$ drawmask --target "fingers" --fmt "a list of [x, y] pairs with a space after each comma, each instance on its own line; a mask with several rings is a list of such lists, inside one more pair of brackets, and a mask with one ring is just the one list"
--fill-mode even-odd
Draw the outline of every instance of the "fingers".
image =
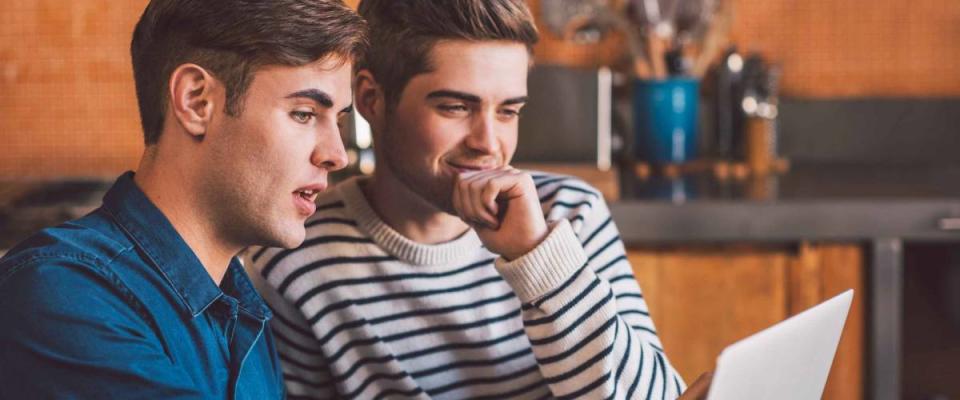
[[499, 225], [498, 212], [499, 207], [496, 203], [496, 197], [500, 191], [498, 179], [501, 171], [495, 170], [472, 173], [465, 178], [461, 186], [461, 196], [464, 206], [465, 215], [481, 220], [491, 229], [497, 229]]
[[474, 172], [468, 172], [460, 174], [454, 186], [453, 202], [455, 208], [462, 218], [469, 223], [481, 223], [487, 227], [497, 229], [501, 223], [499, 214], [509, 200], [523, 196], [523, 189], [525, 174], [511, 167], [503, 167], [490, 170]]
[[452, 201], [454, 209], [460, 218], [473, 227], [476, 228], [487, 225], [472, 218], [474, 214], [467, 209], [468, 206], [465, 193], [467, 192], [461, 189], [461, 185], [463, 185], [465, 180], [469, 175], [465, 174], [461, 174], [456, 177], [454, 184], [454, 189], [452, 195]]
[[494, 213], [490, 212], [473, 198], [472, 192], [478, 183], [479, 175], [484, 172], [466, 172], [458, 175], [454, 188], [453, 199], [454, 207], [460, 217], [466, 222], [476, 228], [484, 227], [494, 229], [498, 222]]

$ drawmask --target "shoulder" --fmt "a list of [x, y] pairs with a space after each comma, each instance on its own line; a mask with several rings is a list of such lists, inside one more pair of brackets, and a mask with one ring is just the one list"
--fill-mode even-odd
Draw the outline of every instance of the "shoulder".
[[100, 297], [109, 290], [111, 280], [96, 264], [96, 259], [81, 253], [75, 254], [38, 254], [22, 260], [18, 263], [4, 261], [2, 265], [3, 271], [0, 280], [0, 298], [6, 306], [11, 300], [30, 307], [38, 306], [66, 306], [81, 303], [92, 296]]
[[115, 262], [120, 256], [133, 248], [132, 244], [107, 217], [97, 211], [83, 218], [40, 231], [19, 244], [0, 260], [0, 298], [5, 308], [12, 303], [20, 304], [25, 310], [50, 311], [61, 309], [79, 313], [90, 312], [99, 313], [106, 312], [101, 308], [90, 308], [104, 305], [111, 300], [117, 300], [121, 305], [127, 290], [113, 269]]
[[90, 329], [100, 329], [105, 323], [114, 325], [121, 321], [127, 321], [126, 325], [148, 329], [141, 314], [139, 304], [116, 275], [101, 265], [97, 259], [82, 253], [67, 254], [39, 254], [23, 260], [16, 264], [5, 262], [0, 265], [0, 319], [8, 322], [19, 321], [8, 326], [0, 336], [13, 340], [12, 336], [42, 336], [54, 341], [56, 336], [80, 332]]
[[0, 261], [0, 285], [15, 274], [25, 273], [44, 266], [67, 266], [73, 270], [100, 271], [106, 270], [118, 256], [133, 248], [132, 243], [104, 216], [95, 211], [86, 217], [43, 230], [29, 237], [10, 250]]
[[598, 200], [602, 201], [602, 195], [597, 189], [581, 179], [573, 176], [555, 174], [536, 171], [526, 171], [533, 179], [537, 189], [541, 204], [547, 205], [554, 204], [558, 202], [583, 201], [588, 201], [595, 202]]
[[[0, 320], [4, 321], [4, 328], [0, 330], [0, 363], [17, 366], [19, 375], [32, 380], [45, 373], [54, 375], [55, 385], [37, 389], [54, 391], [69, 390], [80, 394], [92, 381], [108, 382], [129, 369], [133, 362], [139, 363], [136, 368], [143, 368], [153, 360], [166, 360], [163, 345], [156, 339], [159, 331], [153, 321], [143, 313], [143, 308], [114, 274], [97, 267], [96, 262], [82, 257], [53, 256], [37, 258], [19, 265], [0, 282]], [[53, 373], [56, 369], [76, 371], [78, 367], [93, 367], [97, 373], [84, 374], [84, 382], [70, 380], [81, 375]]]
[[602, 194], [595, 188], [581, 179], [571, 176], [554, 174], [535, 171], [527, 171], [532, 177], [537, 188], [540, 203], [547, 219], [551, 220], [568, 219], [576, 231], [587, 220], [594, 218], [605, 218], [609, 212]]

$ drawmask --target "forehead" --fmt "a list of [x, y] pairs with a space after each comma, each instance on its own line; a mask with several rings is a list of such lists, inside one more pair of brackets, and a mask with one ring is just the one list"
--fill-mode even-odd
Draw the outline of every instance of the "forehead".
[[526, 95], [526, 84], [530, 61], [530, 56], [526, 46], [521, 43], [505, 41], [486, 41], [474, 42], [462, 40], [437, 42], [430, 51], [429, 58], [431, 71], [416, 76], [410, 81], [411, 85], [416, 82], [421, 86], [426, 86], [432, 89], [441, 88], [463, 91], [485, 97], [501, 98]]
[[351, 83], [352, 61], [333, 57], [298, 66], [270, 65], [259, 68], [255, 73], [249, 91], [274, 97], [283, 97], [295, 92], [310, 89], [319, 89], [330, 95], [335, 102], [349, 102], [352, 96]]

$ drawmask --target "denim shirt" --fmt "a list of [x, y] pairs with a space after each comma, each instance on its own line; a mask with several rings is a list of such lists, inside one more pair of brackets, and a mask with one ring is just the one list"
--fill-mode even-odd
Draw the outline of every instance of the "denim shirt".
[[105, 196], [103, 206], [83, 218], [41, 231], [10, 251], [0, 262], [0, 399], [56, 398], [137, 399], [278, 399], [283, 397], [282, 375], [268, 323], [271, 314], [236, 258], [232, 260], [219, 288], [173, 226], [134, 183], [132, 172], [121, 176]]

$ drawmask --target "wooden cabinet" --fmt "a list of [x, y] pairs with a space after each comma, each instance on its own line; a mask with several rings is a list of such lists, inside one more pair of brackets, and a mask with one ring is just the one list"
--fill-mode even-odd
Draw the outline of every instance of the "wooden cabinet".
[[863, 399], [864, 355], [864, 266], [862, 249], [857, 245], [803, 244], [799, 246], [762, 248], [732, 246], [714, 247], [630, 248], [628, 256], [643, 290], [665, 349], [672, 362], [687, 382], [714, 368], [716, 358], [726, 346], [850, 288], [855, 289], [856, 293], [824, 395], [824, 399]]

